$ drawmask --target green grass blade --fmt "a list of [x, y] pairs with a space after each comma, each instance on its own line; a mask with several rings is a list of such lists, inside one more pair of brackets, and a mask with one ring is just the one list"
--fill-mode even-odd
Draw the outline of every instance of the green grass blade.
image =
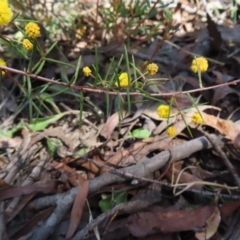
[[70, 81], [70, 84], [74, 84], [76, 81], [78, 77], [79, 72], [81, 65], [82, 60], [82, 56], [80, 56], [78, 60], [77, 65], [75, 72], [75, 73]]

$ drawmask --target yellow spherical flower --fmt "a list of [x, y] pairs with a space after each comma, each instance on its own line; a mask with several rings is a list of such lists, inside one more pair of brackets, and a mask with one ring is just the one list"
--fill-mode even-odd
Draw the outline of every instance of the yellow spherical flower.
[[89, 67], [84, 67], [83, 70], [84, 75], [88, 77], [89, 76], [90, 76], [92, 71], [91, 70]]
[[[0, 59], [0, 66], [6, 66], [6, 62], [1, 58]], [[2, 75], [6, 74], [5, 73], [5, 71], [1, 70], [0, 70]]]
[[28, 39], [24, 39], [22, 43], [23, 47], [27, 50], [32, 50], [33, 46], [33, 45]]
[[147, 66], [147, 70], [150, 75], [155, 75], [158, 71], [158, 65], [154, 63], [149, 64]]
[[75, 37], [79, 39], [81, 39], [86, 32], [87, 28], [88, 27], [84, 26], [76, 30]]
[[175, 137], [177, 134], [177, 129], [175, 127], [171, 126], [167, 128], [167, 134], [171, 137]]
[[192, 71], [196, 73], [198, 72], [198, 68], [201, 73], [202, 73], [207, 71], [208, 67], [208, 63], [207, 59], [206, 59], [203, 57], [198, 57], [194, 59], [193, 60], [191, 66]]
[[0, 26], [6, 25], [11, 21], [13, 14], [12, 10], [11, 9], [8, 4], [8, 1], [4, 0], [0, 0]]
[[200, 124], [203, 123], [203, 119], [201, 115], [198, 113], [194, 113], [196, 114], [193, 114], [192, 118], [192, 122], [196, 124]]
[[40, 36], [40, 27], [38, 26], [39, 25], [33, 22], [29, 22], [25, 27], [25, 31], [26, 35], [32, 38], [36, 38]]
[[168, 105], [160, 105], [157, 110], [157, 112], [159, 116], [159, 117], [164, 118], [168, 118], [170, 114], [170, 106]]
[[120, 74], [119, 77], [118, 81], [116, 81], [115, 85], [118, 87], [125, 87], [129, 86], [129, 78], [127, 73], [125, 72], [124, 72]]

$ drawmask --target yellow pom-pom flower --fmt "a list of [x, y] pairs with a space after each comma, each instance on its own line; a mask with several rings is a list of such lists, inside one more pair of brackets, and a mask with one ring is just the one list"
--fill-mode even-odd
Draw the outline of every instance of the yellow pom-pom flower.
[[[6, 66], [6, 62], [1, 58], [0, 59], [0, 66]], [[6, 74], [5, 73], [5, 71], [1, 70], [0, 70], [2, 75]]]
[[28, 40], [30, 39], [24, 39], [22, 43], [23, 47], [27, 50], [32, 50], [33, 46], [33, 44]]
[[7, 0], [0, 0], [0, 26], [7, 25], [11, 21], [13, 14], [12, 9], [9, 7], [8, 2]]
[[157, 110], [157, 112], [159, 116], [159, 117], [164, 118], [168, 118], [170, 114], [170, 106], [168, 105], [160, 105]]
[[32, 38], [38, 38], [40, 35], [40, 27], [38, 26], [39, 25], [33, 22], [29, 22], [25, 27], [25, 31], [26, 35]]
[[120, 74], [119, 77], [118, 81], [116, 81], [115, 86], [120, 87], [125, 87], [129, 86], [129, 78], [127, 72], [124, 72]]
[[86, 32], [87, 28], [88, 27], [84, 26], [83, 27], [76, 30], [75, 36], [76, 38], [81, 39]]
[[147, 66], [147, 70], [150, 76], [151, 75], [155, 75], [158, 71], [158, 65], [154, 63], [149, 64]]
[[84, 67], [83, 70], [83, 74], [88, 77], [89, 76], [90, 76], [92, 71], [91, 70], [89, 67]]
[[201, 115], [198, 113], [196, 113], [192, 115], [192, 122], [196, 124], [200, 124], [203, 123], [203, 119]]
[[207, 59], [206, 59], [203, 57], [198, 57], [194, 59], [193, 60], [191, 66], [191, 70], [195, 73], [199, 72], [198, 71], [198, 68], [201, 73], [202, 73], [207, 71], [208, 67], [208, 63]]
[[171, 137], [175, 137], [177, 134], [177, 129], [175, 127], [171, 126], [169, 127], [168, 127], [166, 131], [167, 131], [167, 134]]

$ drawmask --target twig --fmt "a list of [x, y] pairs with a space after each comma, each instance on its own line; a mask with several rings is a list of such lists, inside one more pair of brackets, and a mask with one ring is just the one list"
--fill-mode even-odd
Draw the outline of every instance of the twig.
[[[174, 148], [174, 155], [172, 150], [168, 150], [164, 151], [156, 155], [152, 158], [146, 158], [144, 161], [132, 166], [121, 169], [121, 173], [127, 174], [136, 178], [144, 178], [148, 176], [152, 173], [161, 168], [167, 163], [169, 159], [173, 162], [186, 158], [198, 151], [209, 148], [212, 146], [205, 136], [200, 138], [194, 139]], [[58, 205], [54, 212], [46, 222], [36, 230], [30, 240], [47, 239], [50, 234], [59, 223], [62, 219], [64, 215], [69, 209], [73, 202], [78, 191], [79, 191], [79, 187], [75, 187], [66, 192], [56, 195], [43, 197], [45, 198], [38, 199], [29, 204], [29, 207], [39, 209], [44, 207], [53, 205], [57, 203]], [[111, 184], [123, 182], [129, 179], [122, 174], [117, 174], [109, 172], [91, 180], [89, 186], [89, 195], [96, 192], [103, 187]], [[215, 135], [211, 135], [212, 139], [215, 141], [218, 137]], [[196, 190], [191, 189], [191, 192], [196, 192]], [[206, 194], [212, 196], [211, 192]]]
[[[203, 149], [206, 149], [212, 147], [208, 140], [204, 137], [199, 137], [201, 138], [194, 139], [174, 148], [174, 153], [170, 150], [166, 150], [158, 154], [151, 158], [147, 158], [144, 160], [133, 166], [122, 168], [121, 171], [123, 173], [127, 173], [132, 175], [136, 178], [141, 178], [147, 177], [152, 173], [161, 168], [167, 163], [170, 158], [172, 162], [180, 160], [188, 157], [194, 153]], [[94, 193], [105, 186], [118, 182], [123, 182], [127, 180], [125, 176], [109, 172], [98, 177], [97, 177], [90, 181], [89, 190], [89, 194]], [[76, 195], [78, 191], [79, 187], [75, 187], [77, 188], [73, 188], [66, 192], [52, 196], [48, 196], [35, 200], [28, 205], [29, 208], [39, 209], [56, 204], [57, 201], [59, 201], [68, 195]], [[213, 135], [213, 138], [216, 139], [216, 135]]]
[[203, 131], [203, 133], [209, 141], [219, 154], [221, 158], [222, 158], [224, 163], [233, 176], [236, 182], [236, 183], [240, 189], [240, 180], [239, 176], [236, 171], [233, 165], [232, 164], [229, 160], [227, 156], [222, 150], [220, 146], [215, 142], [220, 140], [216, 139], [213, 139], [211, 135]]
[[[13, 198], [11, 202], [9, 203], [7, 208], [5, 211], [6, 217], [5, 221], [9, 222], [10, 221], [25, 207], [25, 205], [27, 202], [25, 204], [21, 204], [21, 201], [23, 201], [27, 199], [29, 199], [29, 201], [36, 195], [34, 194], [29, 194], [29, 195], [22, 197], [17, 197]], [[21, 186], [25, 186], [31, 184], [39, 178], [41, 172], [49, 157], [47, 153], [43, 152], [46, 154], [41, 154], [41, 160], [33, 169], [30, 175], [22, 182]]]
[[[69, 193], [62, 198], [58, 199], [58, 202], [54, 202], [57, 203], [57, 206], [53, 213], [50, 216], [41, 226], [34, 231], [32, 236], [28, 239], [31, 240], [43, 240], [48, 239], [48, 238], [54, 231], [54, 230], [58, 224], [59, 224], [70, 209], [74, 200], [76, 196], [77, 191], [73, 191]], [[79, 189], [79, 187], [77, 187], [73, 189]]]
[[[72, 84], [61, 82], [43, 77], [33, 74], [7, 67], [0, 66], [0, 69], [3, 70], [9, 71], [15, 73], [39, 80], [45, 82], [51, 83], [56, 85], [65, 86], [63, 87], [74, 89], [85, 92], [90, 92], [94, 93], [105, 94], [106, 92], [110, 95], [114, 95], [116, 96], [120, 94], [120, 95], [124, 96], [128, 95], [133, 96], [141, 96], [146, 95], [140, 92], [118, 92], [117, 90], [120, 89], [116, 87], [111, 89], [112, 91], [111, 90], [104, 87], [97, 87], [79, 86]], [[240, 82], [240, 79], [237, 79], [237, 80], [230, 82], [220, 84], [208, 87], [198, 88], [186, 91], [171, 92], [165, 93], [151, 93], [152, 98], [153, 97], [168, 97], [175, 96], [181, 94], [186, 94], [205, 91], [231, 85], [235, 85]]]
[[0, 239], [8, 239], [7, 235], [6, 237], [6, 233], [5, 229], [6, 230], [5, 226], [4, 215], [4, 203], [2, 200], [0, 203]]
[[223, 240], [239, 240], [240, 236], [239, 222], [240, 218], [240, 209], [238, 209], [234, 214], [229, 225], [228, 226], [228, 227], [227, 231], [222, 239]]

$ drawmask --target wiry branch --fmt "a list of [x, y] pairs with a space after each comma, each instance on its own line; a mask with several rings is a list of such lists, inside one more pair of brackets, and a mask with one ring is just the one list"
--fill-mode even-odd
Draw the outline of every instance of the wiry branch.
[[[121, 89], [120, 88], [114, 87], [111, 88], [101, 87], [78, 86], [73, 84], [69, 84], [55, 80], [39, 76], [35, 74], [29, 73], [23, 71], [8, 67], [0, 66], [0, 69], [25, 76], [36, 79], [41, 81], [66, 87], [67, 88], [75, 89], [84, 92], [89, 92], [102, 94], [107, 92], [110, 95], [119, 95], [126, 96], [124, 95], [137, 96], [146, 95], [146, 93], [136, 92], [118, 92], [117, 90]], [[240, 79], [238, 79], [231, 82], [224, 83], [208, 87], [198, 88], [186, 91], [180, 91], [164, 93], [151, 93], [151, 96], [158, 97], [168, 97], [175, 96], [181, 94], [188, 94], [192, 93], [205, 91], [222, 87], [230, 85], [236, 85], [239, 81], [240, 83]]]

